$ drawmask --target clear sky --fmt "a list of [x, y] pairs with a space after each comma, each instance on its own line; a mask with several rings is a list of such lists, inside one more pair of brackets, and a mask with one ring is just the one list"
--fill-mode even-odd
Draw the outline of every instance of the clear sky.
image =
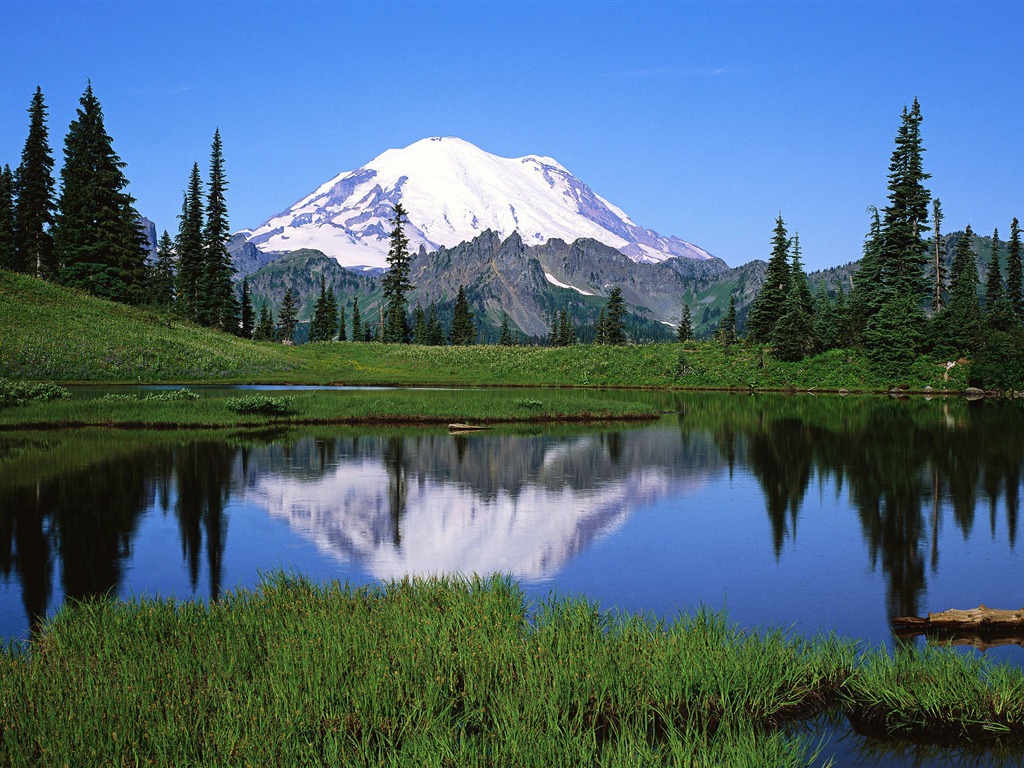
[[885, 206], [887, 168], [902, 108], [917, 96], [922, 106], [926, 172], [947, 216], [942, 229], [1007, 233], [1013, 215], [1024, 219], [1024, 4], [1013, 2], [371, 2], [0, 2], [0, 162], [17, 166], [27, 133], [29, 100], [38, 84], [49, 108], [50, 144], [60, 165], [65, 132], [90, 78], [141, 213], [174, 235], [184, 187], [194, 161], [206, 172], [214, 128], [223, 134], [232, 228], [255, 227], [341, 171], [356, 169], [390, 147], [403, 147], [425, 136], [455, 135], [505, 157], [550, 155], [641, 225], [691, 241], [734, 265], [767, 256], [776, 215], [797, 231], [810, 270], [859, 259], [870, 205]]

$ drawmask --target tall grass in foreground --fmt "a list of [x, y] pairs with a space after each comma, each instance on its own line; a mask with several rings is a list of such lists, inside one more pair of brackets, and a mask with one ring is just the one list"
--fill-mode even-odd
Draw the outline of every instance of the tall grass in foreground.
[[[35, 638], [30, 651], [12, 647], [0, 655], [0, 763], [15, 765], [244, 765], [521, 766], [800, 766], [812, 760], [812, 742], [788, 726], [838, 704], [848, 709], [868, 701], [876, 657], [857, 662], [852, 644], [830, 639], [810, 643], [776, 632], [746, 633], [728, 624], [722, 616], [702, 611], [669, 623], [608, 614], [585, 600], [552, 599], [531, 610], [518, 586], [504, 578], [406, 580], [379, 587], [315, 586], [303, 579], [277, 574], [253, 592], [239, 591], [211, 604], [158, 600], [93, 602], [63, 608]], [[1020, 674], [978, 667], [975, 679], [984, 691], [969, 703], [976, 708], [1011, 699], [1021, 685]], [[930, 653], [919, 660], [926, 669], [947, 662]]]

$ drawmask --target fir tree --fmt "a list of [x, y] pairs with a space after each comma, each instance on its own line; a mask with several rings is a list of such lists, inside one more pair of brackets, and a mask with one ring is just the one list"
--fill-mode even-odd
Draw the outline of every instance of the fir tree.
[[774, 327], [784, 312], [790, 291], [791, 273], [789, 261], [790, 242], [783, 218], [778, 215], [772, 239], [772, 251], [766, 269], [764, 283], [755, 298], [747, 319], [747, 328], [748, 338], [752, 341], [764, 343], [771, 340]]
[[358, 300], [358, 297], [354, 297], [353, 301], [352, 324], [352, 341], [354, 342], [363, 341], [363, 330], [361, 324], [361, 319]]
[[294, 339], [294, 334], [297, 324], [297, 317], [298, 307], [294, 294], [289, 286], [284, 295], [279, 313], [278, 328], [278, 338], [285, 343], [292, 343]]
[[933, 250], [934, 258], [932, 269], [934, 290], [932, 300], [933, 313], [941, 310], [943, 305], [943, 295], [946, 276], [943, 256], [942, 239], [940, 229], [943, 217], [940, 200], [936, 198], [932, 201], [933, 241]]
[[558, 329], [558, 340], [559, 346], [569, 346], [577, 343], [577, 335], [569, 313], [568, 309], [564, 307], [559, 314]]
[[408, 329], [406, 324], [407, 304], [407, 294], [413, 287], [409, 279], [410, 271], [410, 255], [408, 249], [408, 240], [403, 231], [403, 220], [408, 214], [399, 202], [394, 208], [393, 226], [387, 260], [388, 268], [381, 280], [385, 303], [382, 333], [382, 341], [390, 343], [402, 343], [408, 341]]
[[239, 307], [233, 289], [234, 266], [226, 248], [230, 235], [225, 193], [227, 184], [224, 168], [222, 140], [218, 129], [216, 128], [211, 148], [210, 175], [207, 189], [206, 220], [202, 238], [203, 254], [203, 307], [199, 317], [206, 325], [235, 333], [239, 324]]
[[881, 282], [893, 295], [912, 296], [921, 300], [927, 295], [924, 267], [926, 256], [926, 247], [923, 235], [929, 228], [927, 224], [930, 192], [922, 183], [931, 177], [923, 169], [923, 148], [920, 129], [922, 119], [919, 102], [915, 99], [909, 112], [904, 106], [901, 123], [895, 141], [896, 145], [889, 164], [888, 204], [885, 209], [882, 224]]
[[259, 319], [254, 334], [255, 339], [261, 341], [273, 341], [275, 335], [273, 314], [265, 301], [261, 307]]
[[676, 334], [676, 341], [682, 343], [693, 339], [693, 327], [690, 306], [683, 302], [681, 312], [681, 317]]
[[992, 238], [991, 253], [986, 282], [985, 305], [987, 310], [993, 309], [1003, 297], [1002, 277], [998, 252], [999, 243], [998, 228], [993, 233]]
[[950, 275], [949, 297], [946, 306], [936, 319], [936, 344], [938, 352], [946, 352], [952, 355], [971, 355], [980, 343], [981, 316], [977, 294], [978, 282], [977, 263], [972, 249], [973, 233], [969, 224], [964, 233], [957, 240]]
[[607, 322], [606, 317], [605, 308], [603, 305], [599, 311], [598, 318], [595, 325], [595, 344], [607, 344], [607, 336], [606, 332]]
[[255, 330], [255, 319], [253, 306], [247, 276], [243, 280], [241, 296], [241, 318], [240, 333], [243, 338], [252, 338]]
[[502, 346], [511, 346], [515, 344], [515, 340], [511, 331], [509, 323], [509, 318], [507, 314], [503, 312], [498, 344]]
[[15, 270], [51, 280], [57, 278], [58, 268], [49, 227], [53, 222], [55, 193], [52, 171], [54, 164], [49, 145], [46, 124], [46, 110], [41, 89], [37, 87], [29, 108], [30, 121], [29, 132], [15, 178], [16, 199], [14, 216]]
[[839, 298], [843, 293], [840, 287], [836, 302], [831, 301], [823, 285], [817, 292], [812, 323], [814, 342], [815, 348], [824, 351], [842, 347], [843, 344], [838, 306]]
[[344, 302], [339, 306], [338, 317], [339, 321], [338, 328], [338, 338], [339, 342], [343, 342], [347, 340], [346, 313]]
[[551, 318], [551, 325], [548, 337], [548, 346], [561, 346], [561, 341], [558, 321], [559, 315], [557, 311], [553, 311]]
[[445, 343], [444, 335], [440, 320], [437, 313], [436, 305], [432, 303], [428, 311], [427, 324], [427, 344], [434, 346], [441, 346]]
[[882, 304], [877, 314], [870, 319], [865, 329], [864, 339], [874, 370], [892, 381], [904, 376], [917, 358], [925, 339], [925, 320], [920, 308], [920, 295], [892, 293]]
[[1008, 244], [1007, 273], [1007, 292], [1009, 300], [1017, 319], [1024, 320], [1024, 279], [1022, 266], [1020, 229], [1018, 219], [1014, 217], [1011, 224], [1010, 237]]
[[413, 312], [412, 342], [422, 346], [427, 344], [427, 330], [426, 313], [418, 302]]
[[70, 124], [64, 147], [64, 162], [61, 172], [61, 191], [52, 232], [53, 242], [62, 282], [100, 297], [120, 302], [138, 304], [147, 298], [144, 241], [137, 224], [139, 216], [134, 207], [134, 200], [126, 191], [128, 181], [122, 172], [125, 164], [113, 150], [111, 138], [105, 130], [102, 109], [89, 84], [82, 96], [75, 120]]
[[[783, 361], [798, 361], [815, 350], [815, 336], [813, 322], [813, 300], [800, 258], [799, 242], [795, 236], [790, 289], [784, 313], [776, 323], [772, 333], [771, 341], [774, 355]], [[734, 301], [731, 295], [731, 305], [734, 310]]]
[[0, 268], [13, 271], [17, 268], [14, 227], [15, 193], [14, 176], [8, 164], [0, 172]]
[[716, 334], [717, 339], [723, 346], [728, 347], [737, 342], [735, 297], [734, 294], [730, 294], [729, 305], [727, 312], [720, 324]]
[[309, 342], [316, 342], [329, 341], [333, 336], [333, 327], [328, 330], [328, 299], [326, 289], [325, 278], [321, 273], [320, 280], [320, 291], [314, 309], [309, 328]]
[[326, 296], [326, 304], [323, 323], [324, 325], [325, 341], [333, 341], [339, 329], [338, 322], [339, 321], [337, 300], [333, 290], [333, 286], [328, 286]]
[[183, 195], [182, 212], [179, 217], [179, 229], [175, 244], [175, 249], [177, 256], [177, 271], [178, 311], [186, 318], [198, 322], [204, 306], [204, 273], [205, 257], [203, 238], [203, 224], [205, 211], [203, 201], [203, 185], [198, 164], [194, 162], [187, 189]]
[[157, 243], [157, 254], [156, 261], [151, 270], [150, 289], [150, 299], [156, 306], [170, 307], [174, 305], [176, 292], [175, 285], [174, 258], [175, 260], [174, 243], [166, 229]]
[[625, 305], [620, 286], [614, 286], [608, 291], [605, 309], [605, 327], [604, 331], [605, 343], [613, 345], [622, 345], [626, 343], [625, 324]]
[[860, 267], [853, 281], [850, 302], [850, 320], [852, 335], [855, 340], [861, 340], [869, 318], [877, 312], [881, 305], [883, 294], [880, 284], [881, 277], [882, 243], [882, 228], [879, 210], [873, 206], [869, 206], [868, 211], [871, 215], [871, 222], [868, 234], [865, 239]]
[[465, 293], [464, 287], [460, 285], [454, 307], [452, 325], [449, 340], [452, 345], [470, 345], [475, 343], [477, 334], [468, 300]]

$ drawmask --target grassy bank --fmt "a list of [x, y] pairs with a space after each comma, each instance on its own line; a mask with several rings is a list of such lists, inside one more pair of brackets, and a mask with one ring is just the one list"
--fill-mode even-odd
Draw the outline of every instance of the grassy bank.
[[117, 395], [87, 399], [65, 399], [0, 408], [0, 428], [82, 427], [99, 426], [155, 429], [166, 428], [253, 428], [271, 426], [325, 424], [398, 425], [446, 425], [453, 422], [480, 424], [573, 422], [655, 419], [659, 415], [652, 406], [615, 399], [601, 393], [573, 390], [547, 390], [541, 399], [516, 396], [504, 390], [311, 391], [284, 396], [258, 395], [191, 398], [177, 394], [188, 389], [153, 395]]
[[869, 391], [904, 384], [911, 388], [960, 389], [966, 386], [966, 367], [956, 365], [948, 382], [939, 361], [922, 358], [897, 382], [873, 375], [866, 357], [855, 351], [832, 352], [797, 363], [783, 363], [766, 354], [763, 346], [739, 344], [726, 350], [716, 343], [658, 344], [617, 347], [582, 345], [561, 348], [479, 346], [463, 347], [430, 347], [368, 343], [309, 344], [296, 347], [243, 340], [188, 324], [170, 313], [145, 311], [100, 300], [21, 275], [0, 271], [0, 376], [22, 380], [72, 382], [214, 382], [464, 385], [798, 389]]
[[909, 652], [893, 660], [880, 651], [858, 657], [852, 644], [829, 639], [810, 643], [775, 632], [742, 632], [717, 615], [700, 613], [664, 623], [607, 614], [587, 601], [552, 599], [532, 612], [517, 585], [502, 579], [406, 581], [378, 588], [318, 587], [298, 578], [276, 575], [255, 592], [237, 592], [212, 605], [151, 600], [128, 603], [104, 601], [63, 608], [35, 638], [30, 652], [11, 648], [0, 654], [0, 763], [12, 765], [226, 765], [545, 766], [560, 765], [795, 766], [808, 764], [813, 741], [795, 736], [801, 722], [828, 710], [884, 721], [884, 732], [931, 740], [937, 733], [954, 740], [1019, 739], [1024, 727], [1021, 672], [974, 662], [945, 651]]

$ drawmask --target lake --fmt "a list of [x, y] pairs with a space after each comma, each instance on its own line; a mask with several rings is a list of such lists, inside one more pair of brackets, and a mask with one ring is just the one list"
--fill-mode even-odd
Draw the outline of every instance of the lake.
[[[949, 399], [622, 392], [654, 403], [667, 414], [651, 426], [501, 428], [483, 433], [451, 435], [445, 430], [310, 428], [236, 432], [140, 432], [100, 430], [0, 433], [0, 637], [20, 640], [66, 600], [104, 594], [209, 599], [231, 589], [255, 586], [268, 570], [293, 570], [314, 578], [366, 583], [413, 574], [506, 572], [515, 575], [530, 596], [584, 595], [608, 609], [668, 616], [710, 605], [744, 627], [782, 626], [806, 636], [832, 632], [873, 645], [892, 645], [891, 618], [979, 605], [1019, 608], [1024, 602], [1018, 523], [1024, 449], [1024, 409], [1014, 404]], [[953, 756], [915, 751], [865, 756], [855, 737], [836, 733], [828, 753], [855, 754], [859, 765], [947, 765]], [[1024, 648], [1012, 644], [983, 651], [998, 660], [1024, 666]], [[998, 764], [984, 755], [970, 765]]]

